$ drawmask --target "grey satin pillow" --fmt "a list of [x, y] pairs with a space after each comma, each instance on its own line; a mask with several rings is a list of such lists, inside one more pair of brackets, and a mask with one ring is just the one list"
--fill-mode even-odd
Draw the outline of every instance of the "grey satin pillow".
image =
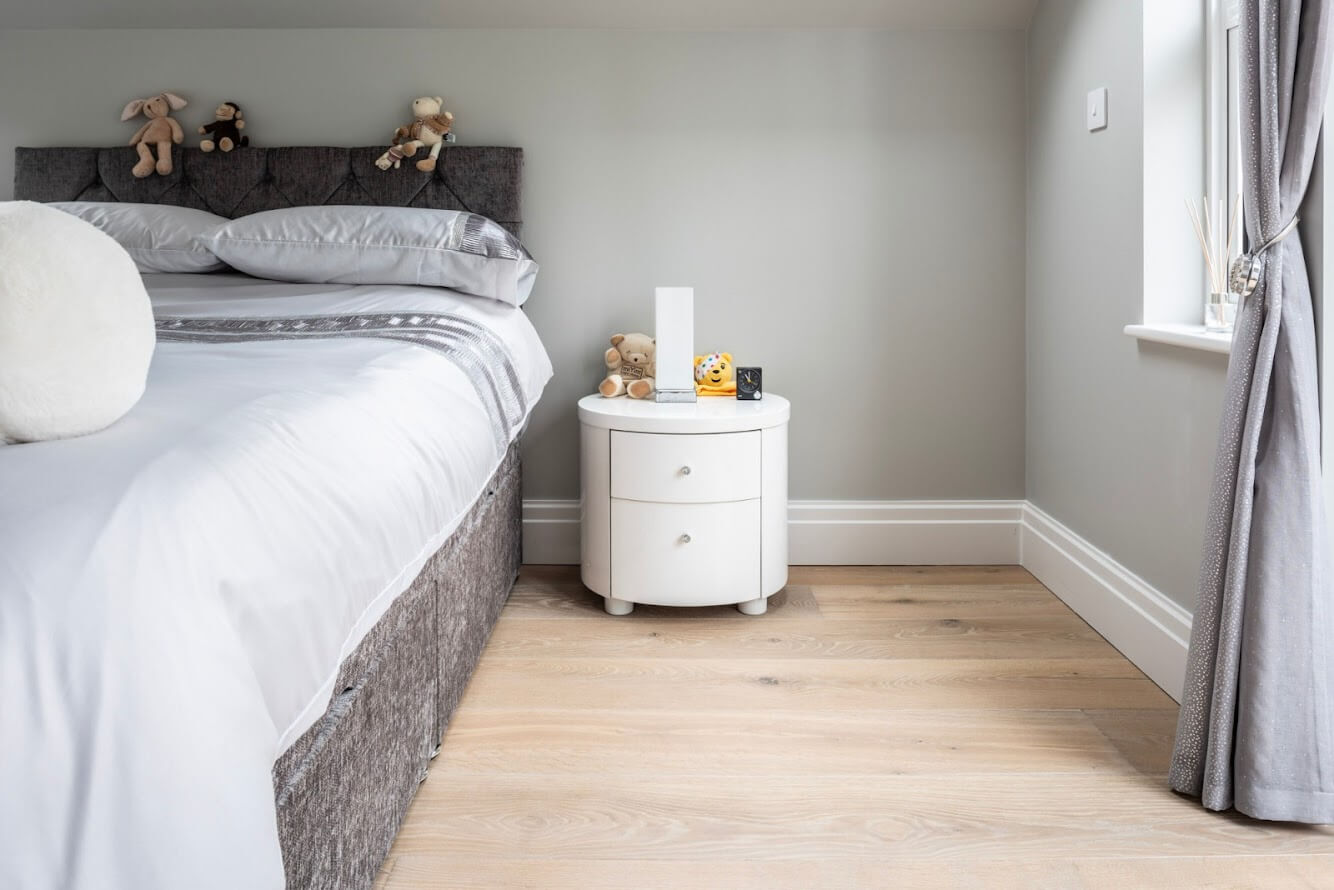
[[538, 267], [518, 239], [494, 221], [473, 213], [433, 209], [337, 205], [298, 207], [262, 212], [234, 219], [199, 237], [198, 242], [231, 266], [253, 276], [286, 281], [364, 284], [400, 284], [438, 286], [519, 306], [530, 294]]
[[93, 225], [113, 238], [129, 253], [141, 273], [170, 272], [209, 272], [225, 268], [225, 264], [204, 245], [196, 241], [198, 235], [216, 228], [225, 218], [205, 211], [172, 205], [107, 202], [54, 202], [49, 205], [71, 214]]

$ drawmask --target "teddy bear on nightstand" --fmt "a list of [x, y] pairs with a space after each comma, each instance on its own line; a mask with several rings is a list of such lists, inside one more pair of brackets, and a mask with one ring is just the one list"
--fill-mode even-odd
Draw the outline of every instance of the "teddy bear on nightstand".
[[597, 389], [603, 397], [610, 398], [625, 394], [634, 399], [646, 399], [654, 394], [656, 370], [655, 357], [656, 347], [654, 339], [643, 333], [619, 334], [610, 337], [611, 348], [605, 350], [604, 359], [608, 373]]

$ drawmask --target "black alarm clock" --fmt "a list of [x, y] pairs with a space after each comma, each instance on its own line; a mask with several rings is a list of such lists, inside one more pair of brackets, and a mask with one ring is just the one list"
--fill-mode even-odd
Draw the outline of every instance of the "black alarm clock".
[[736, 399], [741, 400], [761, 400], [763, 396], [762, 387], [762, 369], [758, 367], [736, 367]]

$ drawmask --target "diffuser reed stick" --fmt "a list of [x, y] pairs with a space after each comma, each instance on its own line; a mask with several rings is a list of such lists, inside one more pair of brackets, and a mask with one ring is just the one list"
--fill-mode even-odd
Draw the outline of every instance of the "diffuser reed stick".
[[1212, 293], [1223, 293], [1227, 290], [1228, 267], [1234, 243], [1238, 234], [1237, 228], [1241, 197], [1237, 195], [1231, 213], [1224, 229], [1224, 202], [1220, 199], [1211, 213], [1208, 198], [1202, 199], [1198, 208], [1191, 199], [1186, 199], [1185, 204], [1204, 259]]

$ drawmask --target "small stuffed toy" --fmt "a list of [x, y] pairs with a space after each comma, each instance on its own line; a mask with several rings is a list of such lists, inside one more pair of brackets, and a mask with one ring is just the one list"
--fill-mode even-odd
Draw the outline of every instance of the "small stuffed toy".
[[603, 397], [610, 398], [625, 394], [634, 399], [647, 399], [654, 393], [656, 370], [655, 357], [656, 347], [654, 339], [643, 333], [619, 334], [610, 337], [611, 348], [605, 351], [604, 358], [608, 373], [597, 389]]
[[700, 396], [736, 396], [733, 356], [729, 353], [723, 352], [700, 356], [694, 358], [694, 370], [696, 394]]
[[[137, 148], [139, 160], [131, 170], [135, 178], [145, 178], [155, 171], [160, 175], [169, 175], [173, 169], [171, 149], [173, 143], [180, 144], [183, 140], [183, 131], [179, 123], [169, 116], [170, 111], [183, 109], [188, 102], [174, 93], [164, 92], [152, 97], [132, 101], [125, 106], [121, 116], [122, 121], [130, 120], [142, 112], [149, 121], [139, 129], [128, 144]], [[153, 155], [152, 147], [157, 149], [156, 160]]]
[[391, 146], [375, 163], [379, 170], [398, 169], [403, 158], [412, 158], [421, 147], [430, 147], [429, 157], [416, 162], [417, 170], [429, 172], [435, 169], [441, 148], [446, 141], [452, 141], [449, 137], [454, 117], [452, 113], [442, 110], [443, 100], [442, 97], [418, 97], [412, 101], [414, 121], [395, 130]]
[[249, 138], [239, 132], [246, 126], [241, 108], [233, 102], [223, 102], [215, 109], [215, 122], [198, 127], [198, 134], [210, 137], [201, 140], [200, 149], [205, 152], [211, 152], [216, 148], [228, 153], [234, 147], [249, 145]]

